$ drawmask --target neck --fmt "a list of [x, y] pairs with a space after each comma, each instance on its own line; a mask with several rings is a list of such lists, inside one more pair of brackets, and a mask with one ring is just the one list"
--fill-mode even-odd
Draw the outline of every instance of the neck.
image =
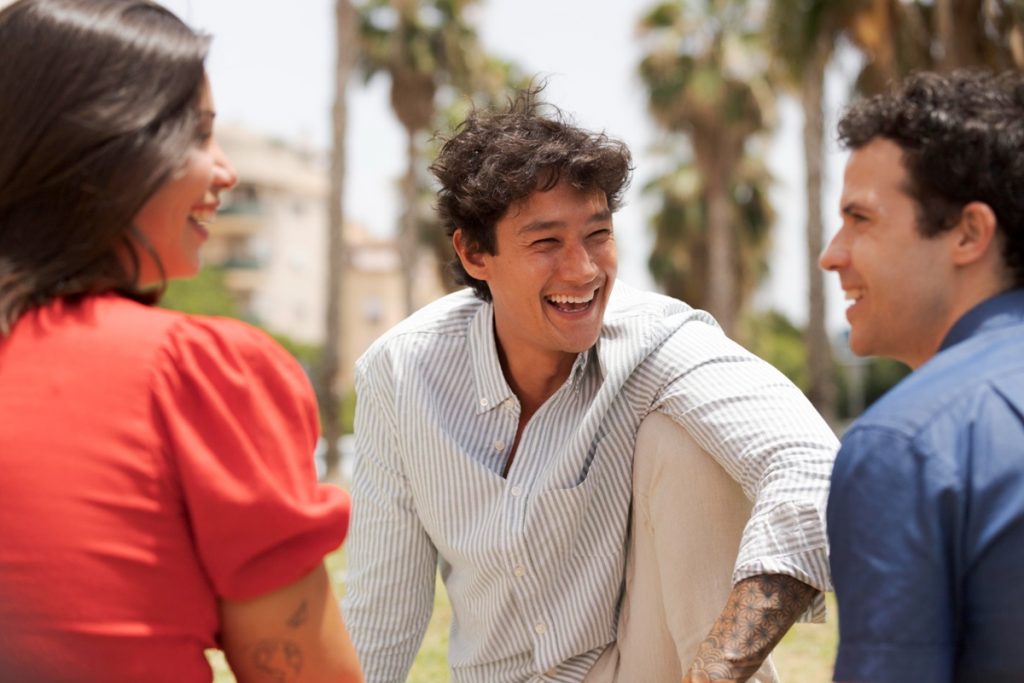
[[498, 353], [503, 373], [513, 392], [519, 400], [523, 415], [531, 415], [564, 384], [571, 372], [576, 356], [572, 354], [553, 354], [543, 357], [525, 357], [521, 355], [507, 353], [499, 338], [498, 343]]
[[957, 322], [972, 309], [983, 302], [1013, 288], [1012, 281], [1001, 270], [976, 268], [962, 272], [946, 316], [931, 347], [916, 357], [903, 359], [914, 371], [933, 357], [939, 350], [940, 346]]

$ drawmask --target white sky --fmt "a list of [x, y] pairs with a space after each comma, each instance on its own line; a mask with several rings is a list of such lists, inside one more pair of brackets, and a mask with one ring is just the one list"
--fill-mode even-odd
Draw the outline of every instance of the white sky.
[[[517, 63], [526, 72], [549, 76], [546, 98], [574, 117], [578, 124], [623, 139], [633, 151], [637, 169], [623, 209], [616, 215], [621, 279], [642, 287], [652, 286], [645, 264], [651, 241], [645, 219], [652, 207], [644, 205], [639, 191], [664, 163], [648, 153], [658, 134], [645, 111], [645, 96], [636, 71], [641, 54], [633, 32], [640, 13], [651, 4], [646, 0], [483, 0], [476, 21], [486, 50]], [[285, 139], [325, 148], [329, 141], [333, 59], [333, 4], [331, 0], [294, 0], [288, 3], [244, 0], [164, 0], [164, 4], [192, 25], [215, 37], [208, 65], [220, 119]], [[405, 167], [403, 133], [390, 110], [386, 77], [377, 77], [367, 86], [357, 85], [349, 95], [350, 107], [346, 214], [378, 234], [391, 234], [400, 210], [397, 181]], [[758, 299], [759, 305], [777, 308], [799, 323], [806, 319], [803, 176], [799, 108], [786, 100], [780, 105], [781, 127], [769, 150], [768, 162], [778, 181], [772, 195], [778, 215], [770, 277]], [[831, 230], [839, 224], [836, 209], [843, 157], [832, 145], [827, 165], [828, 183], [825, 195], [825, 221]], [[829, 276], [829, 328], [844, 329], [842, 296], [835, 278]], [[832, 101], [842, 100], [841, 78], [832, 78]], [[834, 129], [834, 113], [828, 120], [830, 134]]]

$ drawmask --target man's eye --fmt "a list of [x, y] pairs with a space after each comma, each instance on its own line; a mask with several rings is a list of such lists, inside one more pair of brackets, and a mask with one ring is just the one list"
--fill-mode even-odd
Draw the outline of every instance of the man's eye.
[[548, 246], [552, 245], [557, 244], [557, 239], [553, 238], [541, 238], [543, 239], [535, 240], [532, 244], [535, 246]]
[[590, 233], [588, 237], [593, 238], [602, 238], [610, 236], [612, 232], [610, 228], [601, 228], [603, 229], [596, 230]]

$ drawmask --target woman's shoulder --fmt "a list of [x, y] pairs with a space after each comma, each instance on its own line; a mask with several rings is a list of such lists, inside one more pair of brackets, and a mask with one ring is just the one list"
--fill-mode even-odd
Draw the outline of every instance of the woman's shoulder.
[[189, 367], [213, 375], [220, 375], [243, 365], [259, 370], [270, 370], [304, 379], [305, 374], [292, 356], [264, 331], [246, 322], [232, 318], [190, 314], [143, 304], [119, 296], [101, 296], [66, 310], [64, 316], [77, 318], [75, 327], [92, 329], [114, 345], [125, 358], [136, 354], [143, 363], [167, 364], [179, 370]]

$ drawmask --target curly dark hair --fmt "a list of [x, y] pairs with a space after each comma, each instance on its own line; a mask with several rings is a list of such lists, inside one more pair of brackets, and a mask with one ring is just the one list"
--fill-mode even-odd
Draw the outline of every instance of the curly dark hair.
[[918, 231], [929, 237], [954, 227], [967, 203], [980, 200], [993, 210], [1003, 237], [1003, 259], [1017, 287], [1024, 286], [1024, 74], [1013, 72], [994, 74], [978, 71], [956, 71], [951, 74], [919, 73], [912, 76], [893, 94], [875, 96], [852, 106], [842, 117], [838, 127], [840, 144], [849, 149], [859, 149], [878, 137], [888, 139], [900, 146], [909, 178], [908, 191], [918, 205]]
[[[559, 109], [539, 101], [541, 86], [519, 91], [504, 110], [474, 110], [445, 142], [431, 170], [440, 183], [437, 206], [440, 219], [449, 238], [459, 229], [471, 247], [490, 254], [497, 254], [495, 226], [512, 204], [536, 191], [548, 191], [564, 180], [582, 192], [598, 189], [604, 192], [611, 212], [619, 208], [633, 169], [629, 150], [625, 144], [602, 133], [592, 133], [573, 125]], [[470, 286], [481, 299], [491, 300], [488, 284], [470, 276], [456, 257], [449, 266], [458, 282]]]

